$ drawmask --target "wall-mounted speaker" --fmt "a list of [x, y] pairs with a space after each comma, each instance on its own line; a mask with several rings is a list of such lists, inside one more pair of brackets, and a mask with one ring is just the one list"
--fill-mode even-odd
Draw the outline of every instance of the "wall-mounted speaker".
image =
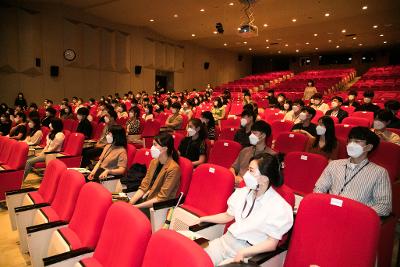
[[204, 69], [207, 70], [209, 69], [210, 63], [209, 62], [205, 62], [204, 65]]
[[40, 67], [41, 65], [41, 59], [39, 58], [35, 58], [35, 65], [36, 67]]
[[138, 65], [136, 65], [134, 69], [135, 76], [136, 75], [140, 75], [142, 70], [142, 66]]
[[51, 77], [58, 77], [59, 75], [59, 66], [53, 66], [55, 65], [51, 66], [50, 67], [50, 73]]
[[238, 61], [242, 61], [243, 60], [243, 56], [242, 55], [238, 55]]

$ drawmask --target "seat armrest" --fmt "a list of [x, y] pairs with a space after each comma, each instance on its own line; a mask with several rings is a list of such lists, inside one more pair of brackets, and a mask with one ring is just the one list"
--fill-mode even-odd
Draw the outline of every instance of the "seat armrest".
[[18, 194], [27, 193], [34, 191], [37, 191], [37, 188], [29, 187], [30, 188], [25, 188], [21, 189], [8, 191], [4, 194], [6, 194], [6, 196]]
[[47, 155], [50, 154], [54, 154], [63, 153], [63, 151], [53, 151], [49, 152], [45, 152], [43, 153]]
[[[177, 205], [179, 200], [179, 196], [178, 198], [166, 200], [164, 201], [157, 202], [153, 204], [153, 208], [154, 210], [158, 210], [168, 208], [173, 207]], [[181, 203], [184, 202], [184, 195], [181, 200]]]
[[44, 266], [48, 266], [73, 258], [86, 254], [94, 252], [95, 251], [91, 248], [86, 247], [82, 248], [66, 252], [56, 255], [44, 258], [43, 259]]
[[249, 263], [256, 264], [257, 266], [260, 265], [276, 256], [283, 252], [287, 250], [287, 247], [285, 246], [281, 247], [277, 247], [276, 250], [269, 252], [262, 253], [255, 255], [248, 260]]
[[26, 228], [28, 234], [40, 231], [57, 227], [66, 225], [69, 223], [66, 221], [54, 221], [56, 222], [52, 222], [36, 225], [30, 226]]
[[0, 171], [0, 175], [2, 173], [7, 173], [17, 171], [16, 169], [1, 169]]
[[216, 223], [204, 222], [202, 222], [202, 223], [190, 226], [189, 229], [189, 230], [193, 232], [197, 232], [213, 226], [217, 225]]
[[123, 177], [123, 175], [114, 175], [116, 176], [112, 175], [110, 175], [105, 178], [100, 179], [99, 177], [100, 182], [110, 181], [119, 179]]
[[15, 210], [16, 213], [30, 210], [37, 209], [51, 205], [48, 203], [38, 203], [40, 204], [25, 205], [27, 206], [16, 207]]

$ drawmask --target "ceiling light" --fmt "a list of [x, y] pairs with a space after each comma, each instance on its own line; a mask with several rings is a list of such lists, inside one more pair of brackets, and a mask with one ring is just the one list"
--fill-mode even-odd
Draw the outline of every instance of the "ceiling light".
[[249, 51], [253, 50], [251, 49], [253, 48], [249, 48]]
[[296, 49], [296, 53], [300, 52], [298, 51], [300, 50]]
[[351, 38], [354, 40], [355, 40], [358, 38], [356, 37]]
[[364, 6], [363, 5], [362, 10], [367, 10], [368, 8], [368, 6]]
[[374, 29], [378, 28], [378, 25], [373, 25], [373, 28], [376, 28]]
[[308, 45], [311, 43], [307, 42], [304, 44]]
[[243, 44], [247, 44], [247, 41], [244, 41]]
[[228, 4], [230, 5], [228, 6], [233, 6], [235, 4], [232, 2]]
[[294, 18], [293, 17], [292, 22], [296, 22], [297, 20], [298, 19]]
[[345, 33], [346, 33], [346, 29], [344, 29], [340, 32]]
[[357, 45], [361, 46], [364, 44], [360, 43]]
[[320, 48], [316, 47], [315, 50], [318, 50]]
[[148, 21], [153, 22], [154, 22], [154, 19], [151, 19]]
[[333, 42], [331, 41], [333, 40], [328, 40], [329, 43]]
[[285, 47], [288, 47], [288, 44], [285, 44]]
[[317, 37], [319, 35], [316, 33], [314, 33], [314, 37]]
[[269, 42], [269, 39], [266, 39], [266, 42]]
[[190, 36], [194, 37], [197, 35], [193, 34]]
[[224, 42], [224, 46], [227, 46], [229, 44], [225, 43]]
[[382, 37], [385, 35], [383, 34], [378, 35], [381, 37]]
[[216, 31], [214, 31], [213, 34], [218, 34], [218, 32]]
[[200, 12], [204, 12], [206, 10], [204, 9], [200, 9]]
[[340, 48], [339, 44], [338, 46], [337, 44], [336, 48]]
[[281, 52], [282, 51], [278, 51], [279, 55]]
[[388, 42], [386, 41], [382, 42], [385, 44]]
[[269, 49], [271, 47], [268, 46], [265, 48]]
[[174, 18], [178, 18], [178, 14], [174, 14], [173, 16]]
[[349, 57], [348, 60], [351, 61], [352, 59], [352, 57]]
[[238, 27], [237, 30], [240, 31], [241, 29], [242, 28]]
[[331, 15], [329, 13], [325, 13], [325, 17], [329, 17]]
[[268, 27], [268, 24], [264, 23], [266, 24], [263, 24], [263, 27]]

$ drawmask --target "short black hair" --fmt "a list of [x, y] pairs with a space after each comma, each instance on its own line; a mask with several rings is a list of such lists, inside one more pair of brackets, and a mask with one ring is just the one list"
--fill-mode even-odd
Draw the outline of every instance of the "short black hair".
[[89, 98], [89, 101], [94, 103], [95, 101], [95, 99], [93, 98]]
[[271, 133], [271, 126], [266, 122], [262, 120], [259, 120], [254, 123], [251, 128], [251, 131], [256, 131], [264, 133], [266, 136], [266, 138], [270, 137]]
[[256, 160], [261, 175], [267, 176], [269, 180], [269, 184], [275, 187], [279, 187], [284, 183], [282, 174], [281, 176], [280, 168], [280, 164], [278, 159], [277, 156], [269, 154], [270, 153], [261, 153], [263, 154], [255, 155], [250, 161]]
[[310, 83], [312, 84], [313, 87], [314, 85], [315, 84], [313, 80], [309, 80], [308, 79], [307, 84]]
[[55, 116], [57, 112], [56, 109], [55, 109], [52, 107], [48, 107], [46, 110], [46, 112], [48, 112], [53, 116]]
[[134, 113], [136, 118], [139, 118], [140, 116], [140, 109], [136, 106], [134, 106], [128, 111]]
[[311, 116], [311, 120], [315, 117], [316, 113], [316, 110], [313, 108], [308, 106], [304, 106], [301, 110], [301, 112], [306, 111], [304, 112], [308, 112], [306, 113], [313, 115]]
[[21, 112], [19, 112], [15, 115], [18, 116], [22, 119], [23, 122], [26, 122], [26, 117], [25, 113]]
[[211, 112], [209, 111], [204, 111], [201, 113], [201, 117], [206, 118], [204, 119], [208, 119], [208, 122], [207, 127], [215, 127], [215, 120]]
[[297, 100], [294, 100], [292, 105], [297, 105], [297, 104], [303, 107], [305, 105], [303, 100], [299, 99], [295, 99]]
[[310, 98], [315, 99], [322, 99], [323, 97], [321, 93], [316, 93]]
[[384, 105], [387, 110], [396, 111], [398, 111], [400, 108], [400, 102], [397, 100], [389, 100], [387, 101], [386, 101]]
[[181, 104], [177, 102], [176, 102], [172, 104], [171, 107], [172, 108], [177, 109], [179, 111], [181, 108]]
[[38, 107], [36, 103], [32, 103], [29, 105], [29, 109], [30, 108], [38, 109]]
[[380, 120], [378, 121], [388, 122], [393, 120], [394, 116], [392, 112], [387, 110], [382, 109], [380, 110], [379, 110], [376, 116], [376, 119]]
[[117, 146], [127, 147], [127, 140], [125, 130], [121, 125], [116, 124], [111, 126], [110, 125], [109, 131], [112, 134], [113, 138], [113, 143], [116, 147]]
[[366, 91], [365, 91], [363, 95], [365, 97], [369, 98], [373, 98], [374, 96], [374, 92], [370, 90]]
[[253, 123], [256, 121], [256, 117], [257, 117], [253, 111], [254, 110], [244, 109], [243, 110], [241, 114], [241, 117], [247, 116], [248, 117], [252, 117]]
[[274, 89], [270, 89], [266, 92], [270, 93], [274, 93], [276, 91]]
[[348, 94], [349, 95], [357, 96], [358, 94], [356, 90], [350, 90]]
[[57, 118], [52, 118], [50, 122], [51, 125], [53, 129], [49, 134], [49, 138], [50, 140], [54, 140], [56, 134], [63, 131], [63, 123], [61, 119]]
[[223, 106], [222, 100], [218, 97], [214, 99], [213, 102], [217, 102], [217, 107], [220, 108]]
[[331, 98], [331, 101], [337, 100], [338, 102], [343, 103], [343, 98], [339, 96], [335, 96]]
[[77, 112], [78, 115], [87, 116], [89, 115], [89, 109], [85, 107], [82, 107], [78, 109]]
[[348, 140], [352, 139], [363, 140], [365, 141], [367, 145], [372, 144], [373, 146], [372, 150], [370, 152], [374, 151], [378, 147], [380, 142], [380, 138], [373, 132], [368, 128], [366, 127], [358, 126], [351, 129], [348, 136]]
[[178, 162], [179, 160], [179, 155], [174, 146], [174, 139], [172, 135], [170, 133], [166, 132], [163, 132], [153, 138], [159, 145], [163, 147], [167, 147], [167, 155], [172, 157], [175, 162]]
[[113, 110], [108, 110], [108, 112], [109, 116], [113, 118], [115, 120], [117, 120], [117, 116], [118, 117], [116, 112]]

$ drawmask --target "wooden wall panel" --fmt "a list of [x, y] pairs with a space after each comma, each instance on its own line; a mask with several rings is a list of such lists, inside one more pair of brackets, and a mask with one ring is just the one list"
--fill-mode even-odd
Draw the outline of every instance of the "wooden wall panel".
[[98, 69], [100, 66], [100, 29], [97, 27], [91, 26], [93, 25], [84, 24], [83, 27], [83, 66], [87, 68], [94, 68]]
[[115, 55], [115, 32], [111, 30], [102, 28], [101, 31], [101, 54], [100, 58], [101, 68], [103, 70], [115, 71], [116, 70]]
[[17, 9], [11, 8], [0, 7], [0, 72], [16, 72], [18, 69], [18, 28]]
[[155, 49], [156, 53], [155, 64], [156, 69], [163, 70], [165, 70], [166, 66], [166, 44], [158, 42], [156, 42], [155, 45]]
[[182, 72], [184, 69], [184, 49], [180, 47], [175, 47], [175, 58], [174, 63], [175, 67], [174, 70], [177, 71]]
[[143, 42], [143, 66], [148, 67], [155, 67], [155, 42], [151, 41], [147, 39], [144, 39]]
[[171, 71], [173, 71], [175, 66], [175, 47], [171, 45], [167, 45], [166, 48], [166, 70]]
[[83, 60], [83, 26], [82, 24], [78, 22], [65, 19], [64, 22], [64, 51], [67, 49], [71, 49], [75, 51], [76, 54], [76, 58], [72, 61], [67, 61], [69, 60], [64, 59], [64, 66], [74, 66], [78, 67], [82, 66]]
[[124, 33], [120, 32], [116, 32], [116, 67], [117, 71], [121, 72], [125, 72], [129, 73], [130, 71], [130, 38], [129, 34]]

